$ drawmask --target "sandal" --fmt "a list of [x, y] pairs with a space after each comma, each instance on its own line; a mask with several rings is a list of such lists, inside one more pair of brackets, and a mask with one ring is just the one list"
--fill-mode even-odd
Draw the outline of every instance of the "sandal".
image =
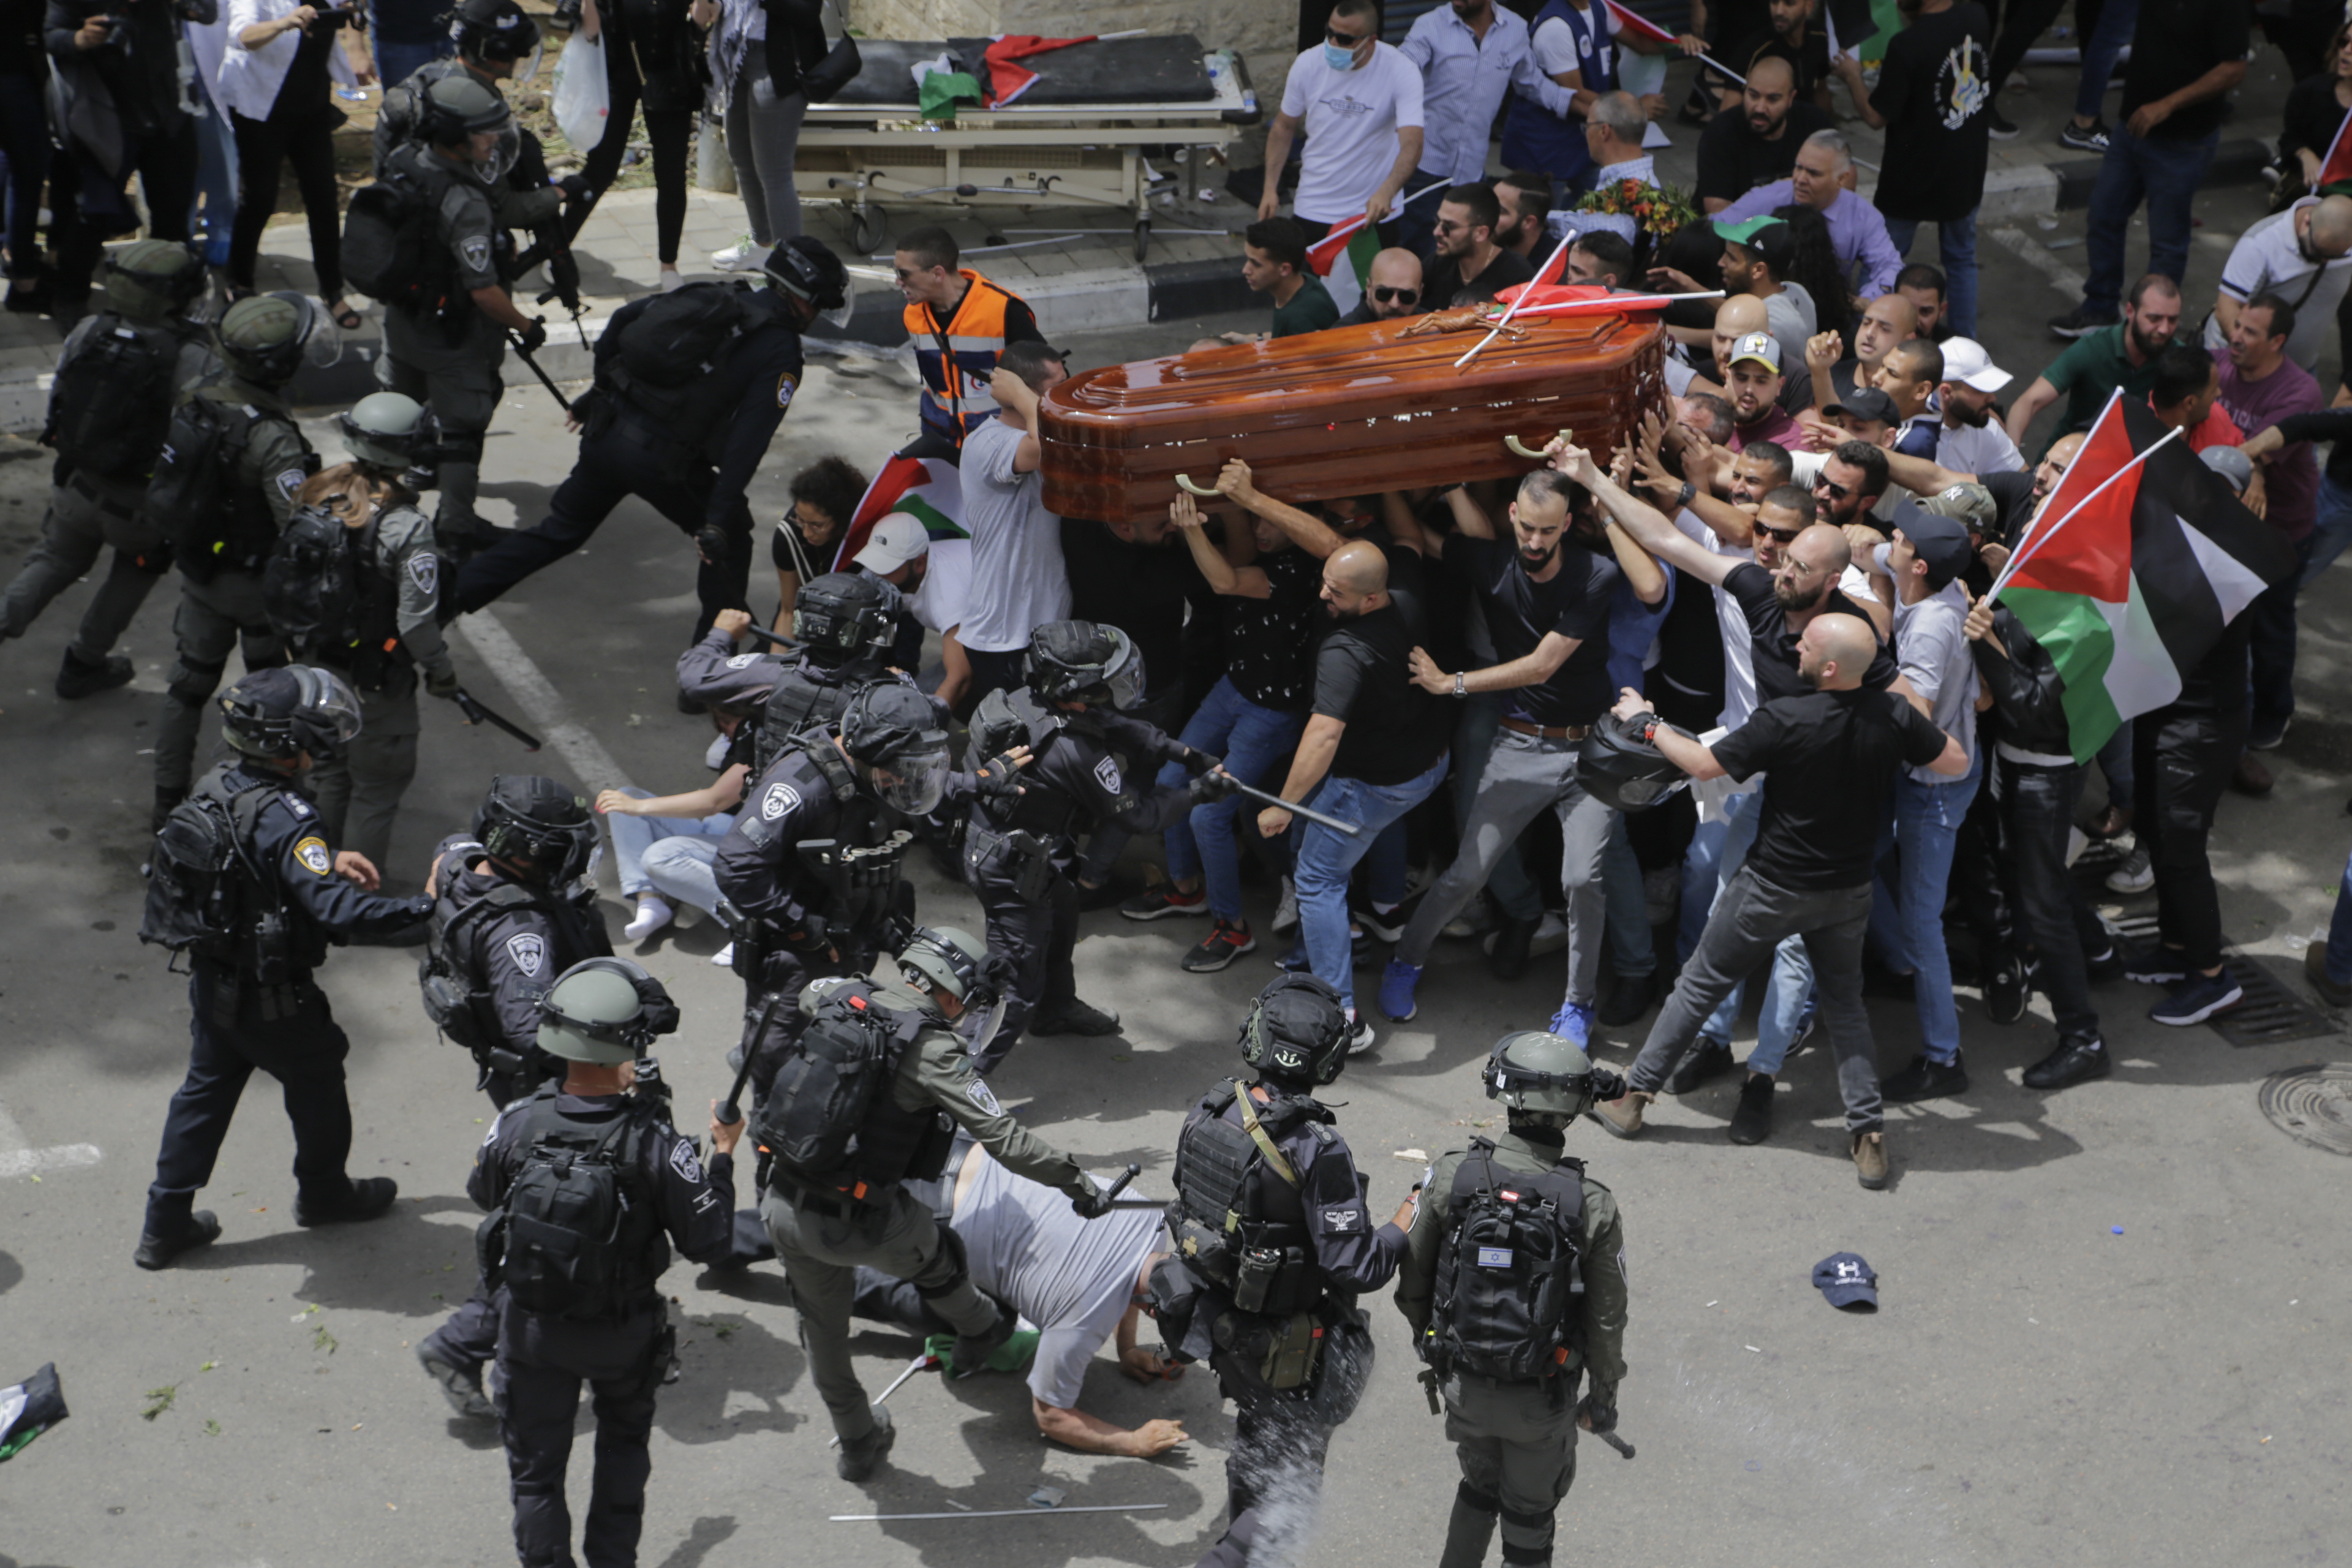
[[339, 299], [330, 309], [330, 315], [341, 331], [347, 332], [358, 330], [362, 325], [362, 318], [358, 310], [351, 306], [346, 300]]

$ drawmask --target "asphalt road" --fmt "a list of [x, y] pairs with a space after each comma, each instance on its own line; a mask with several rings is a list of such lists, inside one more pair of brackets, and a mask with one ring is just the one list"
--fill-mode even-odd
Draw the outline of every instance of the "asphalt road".
[[[1794, 1564], [1853, 1556], [1923, 1564], [2315, 1563], [2341, 1554], [2347, 1452], [2345, 1164], [2266, 1123], [2253, 1089], [2272, 1070], [2347, 1055], [2340, 1034], [2253, 1048], [2145, 1022], [2148, 993], [2120, 984], [2099, 995], [2117, 1075], [2054, 1097], [2023, 1091], [2017, 1073], [2048, 1047], [2047, 1012], [2003, 1030], [1962, 990], [1969, 1095], [1890, 1113], [1893, 1190], [1855, 1187], [1822, 1050], [1808, 1049], [1786, 1074], [1777, 1137], [1756, 1150], [1725, 1143], [1727, 1084], [1664, 1106], [1642, 1142], [1574, 1136], [1623, 1206], [1633, 1289], [1622, 1429], [1642, 1452], [1631, 1466], [1592, 1444], [1562, 1517], [1561, 1561]], [[321, 975], [352, 1038], [353, 1173], [395, 1175], [404, 1199], [384, 1223], [310, 1234], [292, 1227], [289, 1131], [267, 1084], [256, 1082], [205, 1199], [226, 1226], [220, 1244], [157, 1276], [130, 1265], [163, 1108], [185, 1063], [184, 990], [136, 941], [153, 727], [174, 594], [157, 594], [128, 639], [142, 672], [133, 689], [69, 707], [47, 690], [80, 589], [0, 658], [0, 742], [15, 808], [0, 817], [5, 889], [0, 1141], [0, 1378], [58, 1362], [74, 1417], [0, 1472], [0, 1565], [476, 1564], [506, 1560], [507, 1485], [493, 1435], [453, 1422], [411, 1349], [470, 1283], [473, 1213], [461, 1184], [488, 1113], [466, 1059], [423, 1027], [408, 952], [346, 951]], [[800, 1561], [1039, 1567], [1189, 1564], [1218, 1532], [1228, 1422], [1206, 1376], [1140, 1390], [1098, 1362], [1083, 1403], [1115, 1422], [1178, 1416], [1194, 1440], [1154, 1463], [1074, 1456], [1036, 1436], [1016, 1378], [916, 1379], [893, 1399], [902, 1435], [889, 1468], [864, 1489], [837, 1481], [777, 1274], [729, 1289], [676, 1268], [686, 1378], [661, 1396], [643, 1561], [672, 1568]], [[709, 730], [673, 710], [667, 667], [691, 619], [691, 557], [679, 535], [632, 503], [583, 552], [516, 591], [457, 644], [467, 683], [562, 742], [537, 758], [433, 705], [388, 874], [414, 886], [428, 845], [468, 815], [493, 771], [538, 766], [582, 785], [693, 786]], [[1165, 1193], [1171, 1142], [1189, 1098], [1235, 1067], [1232, 1030], [1269, 969], [1261, 954], [1205, 980], [1174, 967], [1196, 927], [1090, 916], [1076, 954], [1083, 993], [1129, 1020], [1122, 1039], [1024, 1043], [998, 1086], [1044, 1134]], [[2303, 939], [2326, 919], [2346, 842], [2347, 590], [2340, 574], [2306, 597], [2304, 702], [2272, 800], [2227, 799], [2216, 838], [2226, 930], [2294, 991]], [[1412, 1025], [1391, 1028], [1331, 1092], [1381, 1210], [1436, 1153], [1489, 1121], [1475, 1069], [1496, 1036], [1549, 1017], [1558, 961], [1506, 987], [1449, 943]], [[1386, 1301], [1371, 1302], [1383, 1362], [1364, 1409], [1333, 1446], [1315, 1563], [1432, 1561], [1454, 1488], [1452, 1461]], [[799, 400], [754, 501], [772, 519], [792, 468], [828, 448], [870, 465], [913, 424], [903, 384], [820, 368]], [[739, 995], [709, 925], [663, 934], [639, 955], [681, 998], [687, 1025], [662, 1054], [685, 1104], [720, 1094]], [[1986, 338], [2021, 375], [2050, 353], [2038, 322], [2068, 305], [2045, 273], [2080, 265], [2080, 220], [2011, 226], [2042, 268], [1989, 239]], [[491, 509], [531, 521], [572, 457], [547, 396], [517, 373], [488, 453]], [[1161, 1504], [1136, 1514], [883, 1524], [827, 1522], [828, 1514], [1016, 1509], [1042, 1483], [1075, 1504]], [[1811, 1265], [1840, 1249], [1863, 1253], [1882, 1277], [1877, 1316], [1833, 1312], [1809, 1286]], [[44, 503], [39, 463], [0, 466], [0, 560], [21, 554]], [[1083, 363], [1178, 346], [1220, 323], [1164, 322], [1071, 345]], [[2189, 293], [2205, 300], [2250, 196], [2209, 199]], [[1887, 1068], [1916, 1048], [1907, 1004], [1871, 1004]], [[979, 924], [972, 900], [918, 868], [926, 915]], [[882, 1332], [860, 1341], [870, 1388], [894, 1376], [911, 1346]], [[1612, 1032], [1603, 1058], [1623, 1065], [1640, 1028]]]

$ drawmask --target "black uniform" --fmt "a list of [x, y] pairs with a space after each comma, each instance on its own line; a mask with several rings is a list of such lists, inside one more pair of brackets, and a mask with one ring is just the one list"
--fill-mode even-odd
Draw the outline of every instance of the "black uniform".
[[500, 1291], [497, 1379], [514, 1504], [514, 1530], [520, 1561], [528, 1568], [573, 1563], [564, 1481], [583, 1381], [590, 1384], [596, 1418], [594, 1479], [581, 1554], [596, 1568], [633, 1563], [641, 1531], [656, 1393], [667, 1372], [674, 1339], [655, 1282], [670, 1263], [670, 1244], [691, 1261], [709, 1261], [726, 1254], [734, 1204], [731, 1154], [714, 1154], [707, 1171], [649, 1098], [632, 1095], [577, 1097], [550, 1087], [503, 1111], [479, 1149], [467, 1192], [486, 1211], [503, 1207], [536, 1140], [551, 1131], [593, 1134], [612, 1130], [615, 1117], [636, 1120], [635, 1157], [626, 1165], [619, 1308], [590, 1319], [526, 1312]]
[[[1154, 726], [1108, 710], [1075, 711], [1047, 705], [1026, 689], [992, 692], [973, 716], [970, 762], [972, 767], [1014, 745], [1028, 744], [1033, 759], [1018, 776], [1023, 794], [1010, 800], [975, 801], [970, 815], [963, 859], [966, 879], [983, 907], [988, 947], [1015, 966], [1003, 1019], [980, 1069], [986, 1074], [1003, 1061], [1034, 1014], [1054, 1012], [1076, 999], [1072, 955], [1076, 933], [1077, 893], [1070, 873], [1076, 856], [1074, 835], [1099, 822], [1113, 822], [1131, 835], [1155, 833], [1187, 816], [1196, 802], [1184, 785], [1154, 786], [1160, 765], [1190, 756], [1190, 749]], [[1119, 767], [1122, 756], [1133, 770], [1132, 777]]]
[[256, 907], [275, 905], [282, 920], [282, 939], [269, 943], [247, 926], [230, 962], [191, 959], [192, 1053], [188, 1075], [170, 1103], [148, 1205], [147, 1233], [170, 1234], [186, 1225], [195, 1192], [206, 1184], [247, 1080], [257, 1067], [280, 1080], [294, 1133], [299, 1219], [336, 1211], [349, 1200], [353, 1187], [344, 1170], [352, 1131], [342, 1065], [350, 1045], [312, 974], [331, 942], [353, 935], [384, 935], [412, 928], [430, 911], [430, 900], [367, 894], [334, 872], [335, 854], [315, 808], [290, 776], [251, 763], [232, 761], [216, 767], [196, 788], [228, 805], [247, 864], [266, 875]]
[[496, 545], [469, 562], [460, 574], [457, 603], [460, 613], [480, 609], [528, 576], [580, 547], [625, 498], [637, 495], [697, 542], [705, 558], [697, 581], [701, 607], [693, 637], [699, 639], [719, 609], [746, 607], [753, 527], [745, 492], [798, 388], [803, 367], [800, 334], [789, 321], [785, 298], [764, 289], [744, 296], [749, 310], [765, 319], [734, 342], [722, 362], [691, 382], [691, 394], [666, 411], [620, 390], [616, 357], [630, 323], [664, 294], [635, 301], [616, 311], [594, 347], [597, 388], [581, 406], [583, 425], [579, 460], [551, 501], [549, 515], [531, 530], [508, 532]]
[[[1235, 1441], [1227, 1458], [1229, 1528], [1201, 1564], [1241, 1568], [1262, 1550], [1266, 1561], [1289, 1561], [1298, 1530], [1308, 1522], [1331, 1430], [1349, 1415], [1370, 1371], [1373, 1346], [1356, 1297], [1386, 1285], [1403, 1256], [1406, 1234], [1392, 1224], [1374, 1225], [1368, 1208], [1368, 1186], [1326, 1106], [1270, 1082], [1247, 1087], [1256, 1133], [1247, 1130], [1239, 1084], [1229, 1080], [1208, 1091], [1191, 1111], [1178, 1141], [1174, 1178], [1180, 1195], [1170, 1210], [1171, 1229], [1197, 1293], [1188, 1321], [1172, 1324], [1164, 1305], [1160, 1315], [1180, 1359], [1207, 1359], [1237, 1407]], [[1246, 1250], [1237, 1263], [1216, 1262], [1220, 1240]]]

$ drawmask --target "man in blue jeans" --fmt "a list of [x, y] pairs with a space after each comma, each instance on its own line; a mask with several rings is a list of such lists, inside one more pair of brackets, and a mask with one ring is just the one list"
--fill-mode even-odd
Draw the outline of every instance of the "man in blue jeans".
[[[1266, 521], [1228, 518], [1223, 549], [1208, 535], [1193, 498], [1179, 493], [1170, 513], [1207, 582], [1224, 604], [1227, 669], [1182, 731], [1184, 745], [1222, 756], [1228, 773], [1260, 787], [1295, 748], [1305, 726], [1313, 680], [1313, 629], [1320, 582], [1318, 560]], [[1230, 797], [1200, 806], [1162, 834], [1171, 881], [1144, 890], [1121, 905], [1122, 915], [1138, 921], [1208, 910], [1214, 922], [1209, 934], [1181, 962], [1187, 973], [1214, 973], [1256, 946], [1241, 906], [1240, 865], [1235, 833], [1239, 800]], [[1183, 783], [1163, 771], [1163, 783]]]
[[[1874, 592], [1893, 601], [1897, 662], [1920, 707], [1967, 754], [1968, 767], [1957, 776], [1922, 767], [1906, 768], [1895, 778], [1893, 816], [1882, 842], [1869, 932], [1889, 969], [1912, 976], [1924, 1049], [1882, 1084], [1882, 1098], [1898, 1103], [1964, 1092], [1967, 1083], [1942, 916], [1958, 835], [1980, 781], [1975, 727], [1976, 672], [1964, 626], [1969, 607], [1957, 579], [1973, 557], [1965, 526], [1958, 520], [1906, 504], [1895, 510], [1892, 543], [1876, 547], [1871, 572]], [[1890, 882], [1885, 862], [1890, 848], [1899, 860], [1899, 881]]]
[[[1360, 826], [1353, 836], [1311, 822], [1304, 825], [1294, 854], [1305, 967], [1336, 989], [1349, 1011], [1351, 1055], [1370, 1048], [1375, 1036], [1354, 1005], [1348, 889], [1352, 869], [1381, 831], [1428, 796], [1445, 777], [1449, 725], [1444, 702], [1417, 687], [1412, 677], [1410, 652], [1428, 636], [1418, 613], [1410, 619], [1391, 591], [1391, 570], [1410, 580], [1396, 586], [1416, 609], [1424, 603], [1417, 552], [1402, 547], [1391, 555], [1368, 541], [1355, 541], [1324, 559], [1319, 596], [1334, 626], [1317, 652], [1312, 710], [1281, 796]], [[1260, 830], [1269, 840], [1288, 831], [1293, 813], [1270, 805], [1259, 815]], [[1282, 966], [1301, 968], [1296, 950]]]
[[2224, 97], [2244, 79], [2249, 44], [2250, 6], [2219, 0], [2143, 0], [2136, 24], [2121, 108], [2123, 121], [2112, 131], [2091, 200], [2088, 238], [2089, 275], [2080, 307], [2050, 321], [2050, 330], [2060, 338], [2078, 338], [2118, 321], [2128, 221], [2143, 200], [2147, 202], [2151, 271], [2183, 279], [2190, 237], [2192, 199], [2218, 142]]

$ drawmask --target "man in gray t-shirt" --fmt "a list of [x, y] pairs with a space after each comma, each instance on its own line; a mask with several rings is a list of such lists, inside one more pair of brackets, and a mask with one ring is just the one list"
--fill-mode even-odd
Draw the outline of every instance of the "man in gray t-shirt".
[[[1058, 1194], [1014, 1177], [982, 1150], [960, 1138], [961, 1167], [950, 1157], [951, 1202], [934, 1205], [964, 1244], [974, 1283], [1011, 1309], [1040, 1334], [1028, 1380], [1034, 1418], [1045, 1436], [1084, 1451], [1150, 1458], [1187, 1439], [1180, 1422], [1155, 1418], [1130, 1431], [1076, 1409], [1087, 1368], [1106, 1339], [1114, 1339], [1120, 1372], [1140, 1384], [1175, 1378], [1182, 1369], [1135, 1343], [1146, 1268], [1167, 1250], [1158, 1211], [1123, 1208], [1096, 1221], [1082, 1220]], [[942, 1320], [928, 1314], [911, 1285], [876, 1271], [859, 1268], [856, 1312], [932, 1334], [950, 1331]]]
[[1061, 355], [1042, 342], [1019, 342], [1006, 348], [990, 384], [1000, 411], [967, 432], [959, 459], [965, 521], [971, 537], [969, 600], [959, 637], [972, 667], [971, 700], [1022, 684], [1024, 658], [1035, 626], [1069, 617], [1071, 599], [1061, 544], [1059, 521], [1042, 502], [1042, 450], [1036, 429], [1039, 405], [1045, 392], [1067, 375]]

